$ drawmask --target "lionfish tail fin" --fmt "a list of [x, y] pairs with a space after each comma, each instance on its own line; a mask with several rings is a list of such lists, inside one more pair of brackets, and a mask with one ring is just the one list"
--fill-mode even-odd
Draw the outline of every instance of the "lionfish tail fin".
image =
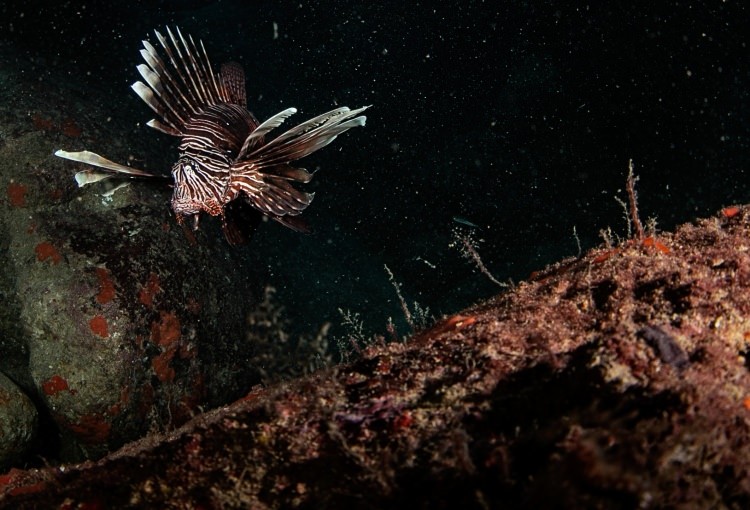
[[160, 131], [175, 136], [183, 136], [185, 125], [189, 119], [206, 106], [222, 103], [231, 103], [246, 102], [244, 91], [244, 74], [239, 64], [230, 64], [218, 77], [213, 71], [202, 41], [195, 42], [191, 36], [184, 37], [178, 27], [174, 32], [167, 26], [167, 37], [155, 30], [156, 37], [167, 58], [162, 57], [155, 46], [144, 39], [141, 54], [145, 62], [136, 67], [144, 81], [137, 81], [131, 87], [136, 93], [159, 117], [150, 121], [148, 125]]
[[81, 187], [111, 177], [116, 176], [128, 178], [163, 178], [163, 177], [113, 162], [95, 153], [89, 151], [71, 152], [60, 150], [56, 150], [55, 155], [62, 158], [94, 166], [102, 170], [83, 170], [75, 174], [75, 179], [79, 187]]

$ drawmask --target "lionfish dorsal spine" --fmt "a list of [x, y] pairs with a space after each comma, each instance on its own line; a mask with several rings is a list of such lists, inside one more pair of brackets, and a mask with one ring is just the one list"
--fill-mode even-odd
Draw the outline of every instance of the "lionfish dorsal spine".
[[[143, 40], [144, 49], [141, 50], [141, 54], [146, 62], [157, 77], [161, 88], [162, 94], [169, 97], [179, 98], [179, 104], [190, 104], [189, 100], [183, 93], [180, 87], [167, 69], [163, 61], [159, 56], [158, 52], [154, 46], [150, 44], [147, 40]], [[177, 101], [169, 101], [165, 98], [165, 102], [173, 112], [175, 116], [179, 119], [181, 124], [184, 123], [189, 112], [183, 108], [183, 112], [177, 113], [175, 106], [171, 103], [178, 103]], [[162, 36], [156, 32], [158, 38]], [[177, 130], [177, 125], [172, 127]]]
[[[203, 77], [201, 81], [207, 85], [211, 102], [214, 104], [222, 102], [241, 104], [232, 100], [231, 94], [229, 94], [221, 79], [217, 79], [216, 75], [212, 70], [211, 63], [202, 41], [199, 41], [203, 58], [200, 58], [200, 55], [191, 35], [189, 38], [193, 51], [188, 53], [191, 55], [191, 60], [201, 67]], [[243, 72], [242, 85], [244, 95], [244, 74]], [[194, 58], [195, 54], [199, 58]]]
[[214, 82], [213, 80], [209, 81], [214, 73], [210, 73], [211, 76], [206, 75], [205, 69], [197, 63], [194, 55], [197, 51], [194, 46], [192, 38], [190, 38], [191, 45], [189, 46], [178, 27], [177, 30], [178, 35], [185, 51], [185, 58], [182, 57], [179, 47], [170, 31], [170, 34], [185, 67], [188, 71], [187, 73], [195, 90], [198, 94], [201, 104], [216, 104], [220, 99], [212, 95], [211, 88], [206, 86]]
[[208, 101], [201, 97], [200, 89], [195, 80], [193, 73], [190, 72], [188, 64], [182, 54], [180, 47], [171, 30], [167, 26], [167, 32], [172, 42], [173, 47], [179, 58], [179, 64], [174, 57], [169, 45], [164, 37], [156, 30], [156, 34], [171, 60], [173, 65], [184, 85], [186, 90], [191, 97], [190, 105], [193, 113], [198, 113], [200, 104], [208, 103]]
[[244, 73], [239, 65], [222, 67], [223, 74], [218, 75], [214, 72], [203, 42], [194, 40], [190, 35], [184, 36], [179, 28], [173, 30], [166, 26], [166, 36], [157, 30], [153, 31], [166, 56], [165, 60], [161, 58], [156, 48], [144, 39], [141, 54], [145, 62], [136, 67], [144, 80], [133, 83], [132, 88], [156, 114], [158, 118], [149, 121], [148, 125], [167, 134], [182, 137], [186, 134], [185, 127], [195, 116], [201, 114], [209, 106], [226, 103], [240, 105], [246, 108]]

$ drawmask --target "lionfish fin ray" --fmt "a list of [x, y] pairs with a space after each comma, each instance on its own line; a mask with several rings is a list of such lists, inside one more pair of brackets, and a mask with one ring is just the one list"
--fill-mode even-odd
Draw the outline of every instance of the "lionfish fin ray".
[[288, 228], [299, 233], [308, 234], [312, 231], [305, 219], [299, 216], [291, 216], [287, 215], [285, 216], [269, 216], [274, 220]]
[[[243, 192], [247, 201], [260, 211], [269, 216], [283, 216], [288, 215], [295, 216], [301, 213], [312, 201], [314, 194], [298, 190], [289, 183], [289, 177], [260, 172], [248, 169], [243, 172], [235, 172], [230, 185]], [[307, 182], [301, 180], [297, 182]]]
[[171, 134], [183, 135], [185, 127], [192, 117], [200, 112], [207, 106], [229, 101], [230, 95], [225, 89], [225, 85], [214, 73], [202, 42], [196, 43], [191, 36], [184, 36], [178, 27], [173, 30], [166, 26], [166, 36], [156, 30], [154, 32], [158, 42], [167, 58], [162, 58], [154, 45], [144, 40], [141, 55], [145, 63], [138, 66], [138, 70], [144, 81], [133, 85], [134, 90], [159, 116], [156, 122], [149, 124], [156, 129]]
[[340, 108], [314, 118], [300, 125], [293, 128], [247, 155], [245, 159], [254, 163], [257, 169], [285, 163], [302, 158], [316, 151], [332, 142], [338, 135], [354, 127], [365, 126], [366, 116], [356, 116], [367, 108], [367, 106], [358, 109]]
[[160, 81], [158, 74], [151, 70], [151, 68], [146, 64], [140, 64], [136, 67], [139, 72], [150, 88], [155, 92], [157, 96], [163, 96], [164, 90]]
[[185, 119], [189, 117], [190, 112], [195, 112], [195, 106], [191, 101], [183, 92], [180, 85], [173, 77], [166, 67], [163, 60], [159, 56], [158, 52], [154, 46], [150, 44], [147, 40], [143, 40], [144, 49], [140, 52], [144, 59], [150, 67], [152, 71], [158, 78], [159, 83], [162, 89], [163, 100], [174, 114], [176, 118], [169, 120], [171, 124], [181, 125], [185, 123]]
[[[165, 27], [172, 43], [172, 48], [176, 53], [179, 60], [179, 64], [175, 59], [173, 62], [188, 91], [195, 101], [195, 105], [199, 106], [205, 104], [209, 104], [202, 95], [201, 89], [196, 82], [193, 71], [191, 72], [190, 66], [180, 47], [179, 43], [169, 27]], [[179, 35], [179, 28], [177, 30]]]
[[277, 165], [269, 168], [263, 169], [263, 172], [268, 175], [272, 175], [279, 178], [304, 184], [309, 183], [313, 177], [312, 173], [303, 168], [296, 168], [286, 164], [282, 165]]
[[[168, 41], [159, 31], [155, 30], [155, 34], [159, 42], [167, 55], [170, 69], [176, 74], [176, 78], [172, 76], [167, 70], [166, 65], [164, 69], [165, 74], [159, 76], [169, 80], [177, 93], [179, 94], [179, 98], [184, 105], [189, 108], [192, 113], [196, 113], [198, 101], [187, 79], [183, 73], [183, 69], [176, 59]], [[176, 96], [174, 99], [178, 99]]]
[[203, 65], [199, 64], [195, 57], [196, 50], [191, 37], [188, 37], [192, 45], [188, 45], [178, 26], [176, 30], [185, 51], [185, 60], [183, 62], [186, 68], [190, 65], [192, 72], [188, 68], [188, 74], [194, 87], [202, 101], [202, 104], [215, 104], [219, 102], [219, 98], [214, 95], [212, 90], [206, 86], [210, 84], [209, 82], [208, 73]]
[[56, 150], [55, 155], [62, 158], [91, 165], [106, 170], [106, 172], [100, 172], [89, 170], [85, 170], [77, 173], [75, 177], [79, 187], [101, 180], [109, 176], [118, 176], [132, 178], [161, 178], [161, 177], [150, 173], [113, 162], [95, 153], [89, 151], [71, 152], [60, 150]]
[[163, 133], [174, 136], [178, 137], [182, 136], [182, 133], [176, 129], [170, 126], [163, 123], [156, 119], [152, 119], [146, 123], [147, 125]]
[[246, 154], [257, 147], [261, 143], [264, 136], [269, 132], [279, 126], [289, 117], [297, 112], [296, 108], [288, 108], [274, 115], [262, 123], [254, 130], [250, 133], [244, 142], [237, 159], [243, 159]]
[[[200, 43], [201, 49], [203, 56], [203, 60], [207, 69], [207, 71], [210, 76], [212, 85], [217, 92], [222, 101], [227, 102], [231, 102], [229, 95], [224, 86], [222, 86], [221, 79], [217, 79], [217, 77], [212, 71], [211, 63], [202, 40], [198, 43]], [[244, 90], [244, 71], [242, 71], [243, 79], [243, 92]]]

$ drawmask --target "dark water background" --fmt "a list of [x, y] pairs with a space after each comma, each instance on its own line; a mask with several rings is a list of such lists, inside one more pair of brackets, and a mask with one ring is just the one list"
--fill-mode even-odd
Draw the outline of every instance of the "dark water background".
[[[599, 243], [598, 231], [609, 226], [624, 236], [626, 223], [616, 197], [622, 197], [629, 158], [635, 161], [642, 217], [655, 217], [663, 230], [750, 198], [747, 174], [750, 133], [750, 77], [747, 10], [742, 2], [499, 2], [495, 1], [435, 2], [254, 1], [50, 2], [31, 0], [0, 3], [0, 41], [13, 47], [19, 62], [48, 83], [71, 82], [110, 99], [112, 111], [131, 127], [150, 118], [150, 112], [128, 87], [136, 79], [141, 43], [156, 28], [176, 24], [205, 43], [213, 64], [235, 59], [245, 66], [250, 108], [261, 120], [291, 105], [300, 110], [293, 122], [316, 115], [338, 104], [355, 107], [372, 103], [366, 128], [348, 132], [304, 164], [308, 169], [321, 168], [310, 188], [318, 193], [306, 215], [316, 234], [304, 237], [272, 224], [264, 225], [247, 251], [265, 280], [276, 286], [291, 318], [300, 330], [311, 330], [327, 319], [339, 324], [338, 307], [361, 313], [368, 331], [383, 333], [388, 316], [404, 323], [384, 266], [391, 268], [409, 302], [417, 301], [437, 315], [453, 312], [498, 291], [450, 246], [456, 215], [482, 227], [474, 230], [484, 262], [498, 279], [524, 280], [530, 272], [578, 251], [574, 227], [584, 250]], [[153, 152], [142, 157], [156, 162], [175, 142], [141, 126], [138, 136], [153, 138]], [[107, 155], [106, 146], [86, 148]]]

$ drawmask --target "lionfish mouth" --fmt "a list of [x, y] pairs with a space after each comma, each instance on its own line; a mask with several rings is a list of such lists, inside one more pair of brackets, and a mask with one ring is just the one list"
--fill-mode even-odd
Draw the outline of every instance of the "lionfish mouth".
[[186, 214], [179, 214], [176, 216], [178, 224], [183, 224], [185, 223], [190, 224], [192, 220], [192, 230], [196, 232], [199, 228], [200, 213], [188, 213]]
[[[179, 224], [191, 217], [196, 230], [200, 212], [222, 217], [222, 227], [228, 241], [233, 244], [246, 241], [247, 237], [239, 224], [243, 207], [250, 208], [295, 230], [305, 231], [306, 227], [298, 217], [312, 201], [314, 194], [301, 191], [295, 186], [309, 183], [313, 174], [290, 164], [324, 147], [348, 129], [365, 125], [366, 117], [361, 114], [368, 106], [355, 109], [340, 107], [313, 118], [270, 140], [267, 135], [297, 111], [291, 107], [260, 123], [247, 109], [244, 71], [238, 63], [225, 63], [217, 73], [213, 70], [202, 42], [167, 28], [167, 37], [155, 30], [156, 39], [167, 58], [162, 56], [154, 45], [144, 40], [141, 54], [145, 62], [136, 67], [144, 80], [133, 83], [132, 88], [157, 115], [147, 125], [157, 130], [181, 139], [179, 160], [172, 172], [175, 193], [171, 204]], [[58, 150], [56, 156], [99, 167], [100, 171], [85, 170], [76, 174], [76, 181], [82, 186], [108, 177], [153, 178], [158, 176], [115, 163], [91, 152], [69, 152]], [[236, 201], [240, 206], [227, 207]]]

